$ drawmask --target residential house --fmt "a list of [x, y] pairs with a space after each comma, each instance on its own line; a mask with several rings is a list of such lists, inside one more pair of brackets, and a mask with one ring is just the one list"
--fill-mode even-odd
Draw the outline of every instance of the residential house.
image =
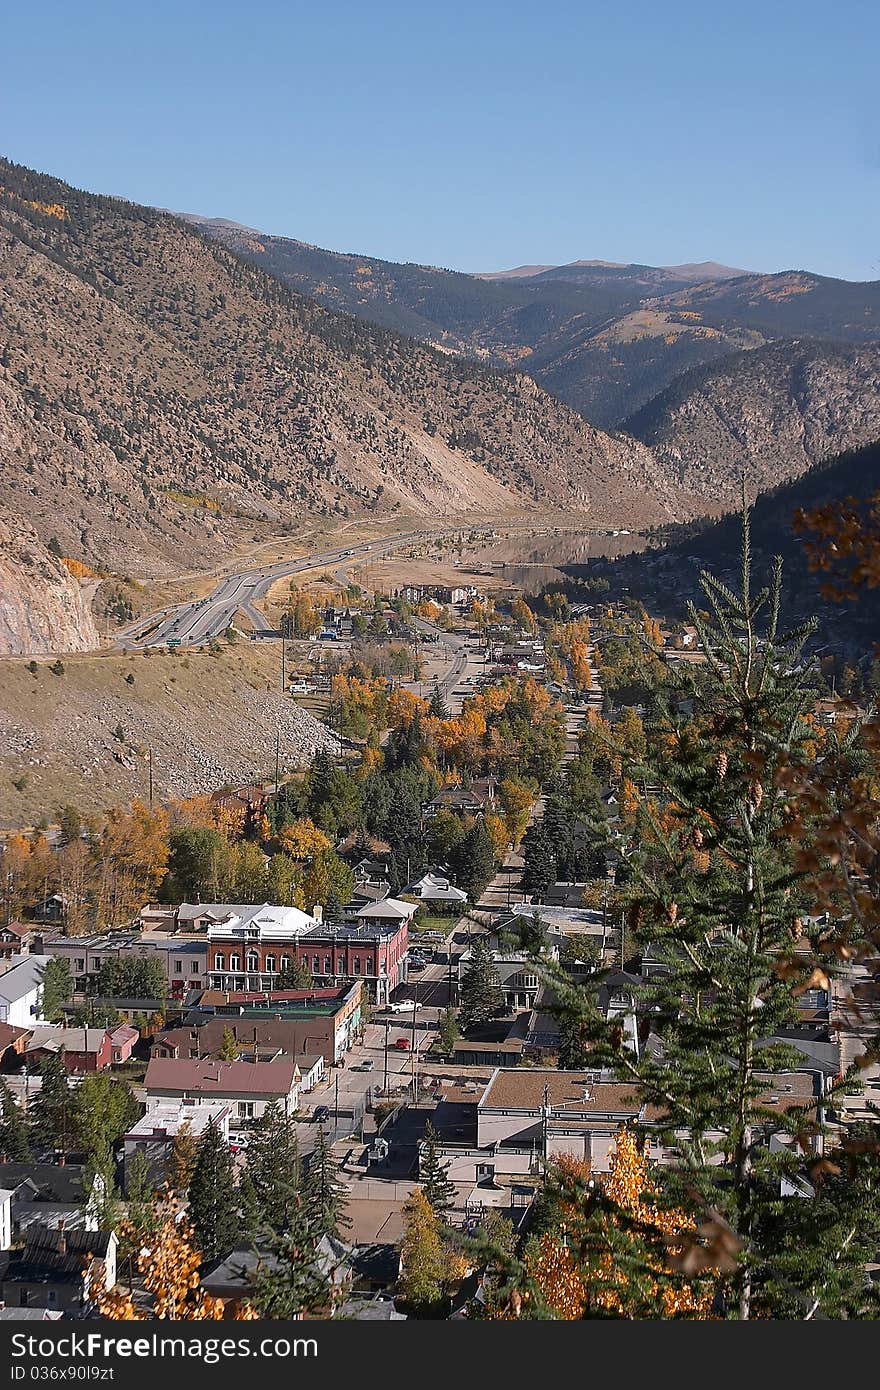
[[92, 1292], [101, 1287], [111, 1288], [115, 1284], [118, 1242], [115, 1231], [72, 1229], [34, 1225], [27, 1230], [23, 1245], [0, 1250], [0, 1296], [7, 1307], [24, 1308], [35, 1306], [53, 1311], [59, 1310], [81, 1317], [89, 1310]]
[[82, 1165], [66, 1163], [0, 1163], [0, 1188], [11, 1194], [9, 1210], [13, 1240], [20, 1239], [31, 1225], [98, 1230], [104, 1190], [104, 1180], [98, 1175], [91, 1177]]
[[46, 1021], [42, 1016], [43, 972], [50, 959], [48, 955], [29, 954], [11, 956], [9, 968], [0, 977], [0, 1023], [5, 1023], [15, 1028], [28, 1028]]
[[468, 901], [467, 893], [453, 885], [448, 875], [436, 870], [427, 872], [420, 878], [407, 885], [404, 891], [419, 899], [419, 902], [436, 911], [449, 913], [464, 909]]
[[32, 950], [35, 942], [36, 936], [33, 924], [12, 920], [0, 928], [0, 961], [9, 960], [15, 955], [20, 954], [24, 955]]
[[23, 1056], [30, 1033], [30, 1029], [15, 1027], [5, 1023], [0, 1023], [0, 1065], [15, 1058]]
[[31, 912], [34, 921], [43, 924], [60, 925], [64, 923], [69, 906], [69, 901], [63, 894], [55, 893], [33, 905]]
[[59, 1057], [68, 1072], [83, 1073], [101, 1071], [113, 1062], [113, 1050], [110, 1031], [106, 1028], [74, 1027], [55, 1025], [42, 1025], [34, 1028], [26, 1045], [26, 1055], [29, 1061], [37, 1065], [49, 1056]]
[[122, 1023], [110, 1028], [110, 1039], [112, 1051], [112, 1062], [116, 1064], [123, 1063], [129, 1060], [140, 1036], [139, 1030], [131, 1025]]
[[144, 1085], [148, 1111], [154, 1104], [175, 1100], [192, 1103], [208, 1100], [220, 1101], [230, 1108], [233, 1120], [237, 1122], [260, 1118], [270, 1103], [279, 1103], [285, 1114], [292, 1115], [298, 1109], [301, 1077], [295, 1058], [281, 1055], [270, 1061], [225, 1061], [213, 1059], [190, 1060], [152, 1057], [148, 1065]]

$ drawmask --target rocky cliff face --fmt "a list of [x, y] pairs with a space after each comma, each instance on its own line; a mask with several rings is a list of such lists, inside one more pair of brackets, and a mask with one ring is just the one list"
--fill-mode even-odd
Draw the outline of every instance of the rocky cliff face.
[[880, 346], [846, 347], [809, 342], [784, 342], [729, 357], [717, 365], [689, 372], [627, 421], [626, 429], [651, 448], [659, 464], [684, 489], [701, 486], [713, 505], [737, 506], [743, 477], [750, 497], [801, 475], [819, 461], [880, 440]]
[[0, 655], [14, 655], [85, 651], [98, 645], [99, 637], [87, 602], [80, 586], [63, 563], [50, 553], [29, 524], [7, 508], [0, 506]]

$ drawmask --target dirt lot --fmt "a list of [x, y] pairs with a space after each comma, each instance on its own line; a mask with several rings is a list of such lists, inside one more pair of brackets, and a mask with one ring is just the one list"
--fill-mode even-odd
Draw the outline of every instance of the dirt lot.
[[86, 811], [147, 794], [151, 747], [155, 796], [184, 795], [273, 774], [276, 730], [280, 730], [281, 769], [302, 766], [320, 745], [336, 745], [331, 733], [280, 691], [279, 646], [241, 640], [213, 655], [206, 650], [172, 653], [96, 653], [63, 657], [63, 674], [52, 673], [50, 659], [40, 659], [33, 674], [25, 657], [0, 660], [0, 826], [26, 825], [68, 801]]

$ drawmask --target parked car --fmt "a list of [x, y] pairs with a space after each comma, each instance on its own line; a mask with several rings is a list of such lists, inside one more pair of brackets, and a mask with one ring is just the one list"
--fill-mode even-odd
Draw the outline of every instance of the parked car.
[[366, 1058], [361, 1064], [361, 1070], [365, 1071], [369, 1071], [373, 1070], [374, 1066], [374, 1062], [372, 1058]]
[[419, 1010], [425, 1007], [419, 1002], [408, 998], [403, 1000], [393, 1001], [389, 1006], [390, 1010], [395, 1013], [410, 1012]]
[[411, 957], [409, 961], [409, 970], [418, 972], [423, 971], [426, 967], [426, 963], [424, 959], [418, 958], [414, 959]]
[[320, 1123], [326, 1122], [329, 1118], [330, 1112], [328, 1106], [322, 1104], [315, 1107], [312, 1117], [313, 1121]]
[[405, 1050], [409, 1050], [410, 1046], [410, 1040], [405, 1036], [400, 1036], [395, 1041], [393, 1045], [397, 1049], [402, 1051]]

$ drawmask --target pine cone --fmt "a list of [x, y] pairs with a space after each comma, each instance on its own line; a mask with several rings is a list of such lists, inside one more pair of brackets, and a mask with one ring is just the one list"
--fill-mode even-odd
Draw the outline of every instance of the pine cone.
[[728, 758], [726, 752], [720, 752], [717, 756], [715, 766], [717, 776], [719, 780], [724, 780], [728, 767]]

